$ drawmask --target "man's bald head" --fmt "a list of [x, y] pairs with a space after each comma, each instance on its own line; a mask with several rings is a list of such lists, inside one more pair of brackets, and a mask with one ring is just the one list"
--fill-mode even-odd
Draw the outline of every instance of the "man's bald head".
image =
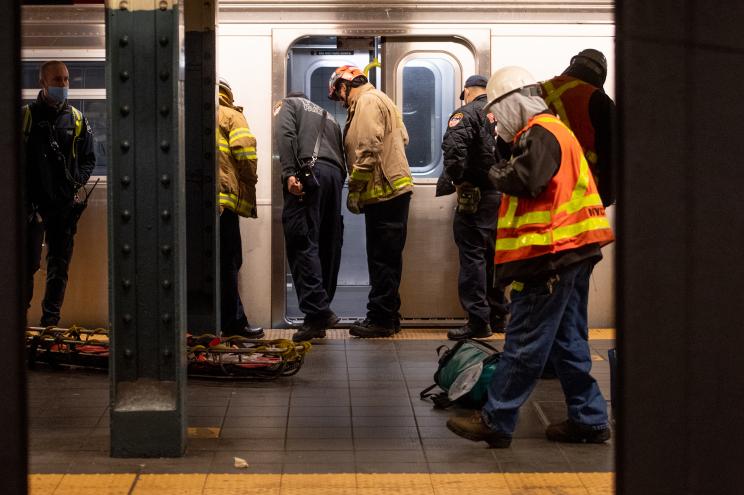
[[50, 86], [65, 87], [69, 87], [69, 72], [66, 66], [63, 62], [55, 60], [44, 62], [39, 71], [39, 81], [42, 88], [46, 89]]

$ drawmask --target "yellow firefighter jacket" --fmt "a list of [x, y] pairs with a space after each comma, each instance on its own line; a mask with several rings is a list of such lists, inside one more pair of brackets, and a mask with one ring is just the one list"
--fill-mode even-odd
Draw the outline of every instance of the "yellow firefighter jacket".
[[257, 218], [256, 205], [257, 159], [255, 136], [251, 133], [246, 120], [242, 113], [242, 108], [234, 106], [226, 95], [220, 94], [218, 117], [217, 142], [220, 171], [220, 186], [219, 203], [221, 207], [229, 209], [241, 216]]
[[344, 138], [349, 174], [349, 192], [360, 192], [360, 205], [376, 203], [388, 200], [413, 190], [413, 182], [405, 151], [409, 138], [400, 112], [393, 102], [383, 93], [375, 89], [373, 85], [368, 83], [352, 90], [349, 96], [348, 116], [344, 134]]

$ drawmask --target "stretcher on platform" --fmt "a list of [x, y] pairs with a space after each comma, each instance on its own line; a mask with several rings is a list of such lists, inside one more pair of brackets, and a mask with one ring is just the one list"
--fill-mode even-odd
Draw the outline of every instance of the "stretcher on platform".
[[[305, 355], [310, 348], [309, 342], [295, 343], [287, 339], [257, 340], [237, 336], [221, 337], [210, 334], [195, 335], [187, 334], [185, 347], [188, 375], [194, 377], [258, 379], [272, 379], [296, 374], [303, 364]], [[110, 351], [108, 330], [103, 328], [89, 329], [77, 326], [68, 328], [48, 327], [28, 327], [26, 331], [26, 347], [29, 366], [43, 363], [54, 368], [67, 367], [80, 367], [100, 369], [108, 369]]]

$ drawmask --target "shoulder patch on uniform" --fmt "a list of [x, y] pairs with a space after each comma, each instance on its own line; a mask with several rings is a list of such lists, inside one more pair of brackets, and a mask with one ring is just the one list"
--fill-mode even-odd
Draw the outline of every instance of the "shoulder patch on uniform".
[[495, 116], [494, 116], [492, 112], [488, 112], [486, 116], [487, 116], [488, 121], [492, 124], [496, 122]]
[[283, 104], [283, 100], [279, 100], [274, 104], [272, 112], [273, 112], [273, 116], [277, 116], [277, 115], [281, 109]]
[[450, 127], [454, 127], [458, 125], [460, 123], [464, 116], [464, 114], [460, 112], [457, 112], [450, 117], [448, 125]]

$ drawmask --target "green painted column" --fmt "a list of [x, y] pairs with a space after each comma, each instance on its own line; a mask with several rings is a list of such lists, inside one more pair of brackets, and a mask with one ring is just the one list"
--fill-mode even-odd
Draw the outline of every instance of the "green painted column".
[[182, 50], [182, 5], [172, 0], [107, 0], [106, 8], [107, 87], [111, 158], [108, 175], [111, 356], [110, 360], [111, 398], [111, 455], [115, 457], [173, 457], [183, 455], [186, 443], [186, 414], [184, 401], [186, 390], [185, 334], [186, 320], [185, 228], [183, 91]]

